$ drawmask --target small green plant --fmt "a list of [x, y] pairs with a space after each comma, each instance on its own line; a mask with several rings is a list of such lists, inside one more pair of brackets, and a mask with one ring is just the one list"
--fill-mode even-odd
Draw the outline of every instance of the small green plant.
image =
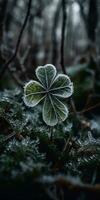
[[39, 82], [32, 80], [27, 83], [24, 88], [24, 102], [27, 106], [32, 107], [36, 106], [39, 102], [43, 100], [44, 101], [43, 108], [43, 119], [46, 124], [50, 126], [54, 126], [55, 125], [60, 121], [64, 121], [68, 116], [68, 110], [67, 106], [65, 102], [65, 99], [71, 96], [73, 92], [73, 84], [70, 79], [67, 75], [61, 74], [56, 75], [57, 73], [55, 66], [51, 65], [52, 64], [48, 64], [44, 66], [39, 66], [36, 70], [36, 75], [39, 81]]

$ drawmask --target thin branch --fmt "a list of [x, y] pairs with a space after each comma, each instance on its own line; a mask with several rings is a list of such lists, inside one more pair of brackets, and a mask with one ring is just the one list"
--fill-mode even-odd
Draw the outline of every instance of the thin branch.
[[0, 76], [1, 78], [4, 73], [5, 73], [6, 69], [6, 67], [7, 69], [9, 65], [15, 58], [19, 49], [20, 44], [24, 30], [26, 26], [30, 13], [32, 0], [29, 0], [28, 5], [28, 7], [25, 19], [23, 25], [19, 34], [18, 40], [16, 46], [15, 51], [12, 57], [6, 62], [2, 68], [1, 73], [0, 71]]
[[83, 110], [78, 112], [78, 114], [82, 114], [94, 109], [98, 107], [100, 107], [100, 102], [95, 105]]
[[60, 0], [58, 3], [55, 13], [53, 22], [52, 31], [52, 62], [55, 66], [57, 61], [58, 48], [57, 33], [58, 24], [59, 20], [60, 11], [61, 9], [62, 1]]
[[62, 0], [62, 16], [63, 14], [62, 19], [62, 27], [61, 40], [61, 65], [63, 73], [66, 74], [66, 72], [64, 64], [64, 47], [65, 35], [66, 21], [67, 17], [66, 8], [66, 0]]
[[5, 142], [9, 140], [17, 134], [14, 132], [5, 137], [4, 142]]
[[[100, 184], [90, 185], [92, 184], [86, 184], [85, 182], [85, 184], [75, 178], [74, 178], [70, 176], [64, 176], [58, 175], [56, 176], [50, 176], [50, 179], [48, 176], [42, 177], [44, 182], [42, 183], [45, 183], [45, 185], [47, 184], [56, 185], [58, 187], [68, 191], [68, 190], [74, 192], [72, 191], [81, 192], [79, 191], [84, 192], [91, 192], [93, 195], [94, 193], [99, 195], [100, 193]], [[42, 181], [40, 178], [39, 182], [40, 180], [40, 184]]]

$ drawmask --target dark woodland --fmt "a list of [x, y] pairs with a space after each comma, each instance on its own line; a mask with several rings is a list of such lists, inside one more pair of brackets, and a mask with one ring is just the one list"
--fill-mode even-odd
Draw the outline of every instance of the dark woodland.
[[[6, 200], [10, 199], [19, 200], [79, 200], [100, 199], [100, 0], [0, 0], [0, 200]], [[54, 126], [50, 126], [45, 123], [42, 116], [42, 102], [35, 107], [29, 107], [23, 102], [24, 88], [25, 84], [32, 80], [37, 80], [36, 73], [37, 66], [44, 66], [50, 63], [56, 67], [58, 73], [63, 74], [69, 77], [73, 83], [74, 93], [66, 100], [69, 113], [68, 118]]]

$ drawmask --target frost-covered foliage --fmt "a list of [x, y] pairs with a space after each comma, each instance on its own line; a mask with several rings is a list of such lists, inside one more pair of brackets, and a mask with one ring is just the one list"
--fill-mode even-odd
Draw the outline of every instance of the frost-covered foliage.
[[[38, 148], [38, 141], [30, 140], [30, 138], [26, 137], [28, 138], [24, 139], [20, 142], [15, 139], [9, 142], [8, 143], [4, 152], [0, 157], [0, 167], [1, 165], [0, 174], [0, 179], [4, 179], [7, 181], [9, 181], [9, 178], [13, 179], [17, 178], [21, 179], [25, 178], [23, 176], [30, 174], [32, 177], [36, 176], [36, 171], [38, 174], [40, 170], [45, 166], [43, 163], [44, 158], [45, 156], [39, 153]], [[6, 172], [6, 176], [5, 178], [5, 174]]]
[[[12, 187], [18, 188], [19, 184], [21, 190], [26, 197], [25, 192], [27, 187], [27, 183], [31, 191], [31, 194], [34, 194], [36, 198], [35, 199], [45, 199], [51, 199], [52, 194], [56, 199], [60, 199], [60, 193], [54, 193], [55, 189], [63, 192], [65, 196], [64, 198], [67, 199], [67, 192], [70, 187], [75, 189], [75, 191], [83, 191], [92, 190], [92, 185], [88, 185], [92, 183], [99, 183], [100, 177], [100, 118], [98, 114], [93, 113], [91, 118], [91, 111], [87, 116], [80, 115], [76, 117], [69, 106], [70, 111], [69, 116], [65, 121], [59, 123], [53, 127], [53, 138], [51, 142], [50, 137], [51, 132], [50, 132], [49, 128], [43, 120], [41, 111], [42, 107], [41, 104], [29, 109], [23, 101], [23, 90], [16, 89], [12, 90], [5, 90], [0, 93], [0, 186], [2, 186], [5, 192], [5, 187], [7, 187], [11, 195]], [[81, 98], [83, 92], [85, 89], [89, 94], [90, 88], [84, 87], [84, 81], [82, 81], [82, 87], [80, 87], [79, 78], [78, 74], [84, 75], [84, 70], [86, 70], [88, 66], [78, 66], [76, 70], [71, 67], [68, 72], [74, 79], [76, 91], [74, 94], [78, 102], [80, 97], [83, 104], [84, 99]], [[88, 84], [90, 87], [89, 80], [91, 83], [91, 79], [88, 79]], [[9, 183], [11, 184], [11, 188], [9, 190]], [[30, 196], [30, 193], [27, 194]], [[75, 200], [77, 199], [75, 196]]]
[[[89, 183], [94, 182], [92, 183], [98, 182], [100, 175], [99, 170], [100, 172], [100, 140], [98, 137], [97, 139], [92, 136], [93, 132], [93, 119], [92, 122], [91, 131], [89, 126], [80, 124], [80, 119], [76, 118], [69, 112], [69, 118], [63, 122], [54, 127], [53, 130], [54, 135], [52, 141], [49, 140], [50, 132], [48, 126], [44, 122], [42, 118], [41, 111], [41, 106], [37, 105], [38, 106], [30, 109], [23, 103], [23, 91], [17, 90], [10, 91], [6, 90], [0, 93], [0, 159], [0, 186], [2, 183], [9, 184], [14, 185], [23, 183], [22, 186], [26, 181], [31, 189], [31, 184], [35, 185], [34, 193], [32, 188], [32, 192], [36, 197], [40, 198], [39, 194], [42, 194], [44, 199], [47, 197], [48, 200], [50, 197], [48, 191], [53, 195], [54, 190], [49, 188], [52, 186], [57, 189], [59, 184], [60, 189], [62, 189], [64, 183], [68, 185], [68, 187], [71, 185], [77, 187], [81, 189], [82, 181]], [[35, 187], [38, 184], [39, 191], [37, 191]], [[86, 124], [88, 120], [91, 126], [91, 120], [86, 119]], [[71, 176], [77, 177], [77, 180]], [[44, 188], [42, 192], [40, 187]], [[96, 174], [95, 174], [95, 166], [96, 168]], [[100, 126], [98, 125], [98, 131]], [[71, 177], [68, 176], [70, 173]], [[81, 117], [81, 121], [83, 120]]]
[[67, 75], [60, 74], [56, 75], [57, 73], [55, 66], [51, 65], [52, 64], [48, 64], [44, 66], [39, 66], [36, 70], [36, 75], [39, 81], [40, 82], [34, 81], [32, 80], [27, 83], [24, 88], [24, 101], [27, 106], [32, 107], [36, 106], [40, 101], [44, 100], [43, 111], [43, 119], [47, 125], [52, 126], [56, 125], [59, 121], [64, 121], [68, 116], [68, 109], [65, 102], [66, 98], [70, 97], [72, 95], [73, 91], [73, 84], [70, 79]]

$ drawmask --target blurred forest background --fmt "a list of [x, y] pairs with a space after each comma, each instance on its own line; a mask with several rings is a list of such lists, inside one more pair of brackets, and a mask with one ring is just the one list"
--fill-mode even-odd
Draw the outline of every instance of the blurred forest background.
[[[100, 200], [100, 113], [99, 109], [100, 105], [100, 0], [0, 0], [0, 196], [6, 195], [8, 200], [8, 194], [13, 195], [13, 199], [17, 199], [17, 195], [15, 195], [16, 187], [16, 182], [21, 194], [24, 194], [25, 199], [30, 198], [26, 194], [29, 188], [33, 196], [36, 195], [35, 200], [42, 199], [61, 199], [90, 200], [94, 193], [94, 199], [96, 200], [95, 191]], [[42, 119], [41, 110], [41, 106], [31, 109], [27, 108], [23, 101], [23, 87], [28, 80], [35, 79], [35, 70], [37, 66], [44, 65], [49, 63], [55, 65], [59, 72], [68, 74], [73, 82], [74, 88], [73, 97], [68, 100], [69, 112], [69, 118], [64, 122], [55, 126], [54, 131], [53, 140], [50, 142], [50, 129], [46, 125]], [[43, 176], [38, 185], [32, 179]], [[83, 192], [89, 192], [90, 196], [85, 199]], [[8, 193], [4, 190], [6, 184]], [[83, 196], [79, 198], [81, 190]], [[77, 192], [78, 198], [73, 195]], [[22, 182], [23, 191], [20, 187]], [[12, 181], [12, 185], [9, 185], [10, 181]], [[15, 182], [15, 191], [13, 187]]]
[[[100, 11], [100, 1], [98, 0], [45, 0], [35, 0], [31, 1], [29, 6], [29, 0], [0, 0], [0, 87], [3, 88], [4, 86], [8, 87], [13, 87], [16, 82], [19, 85], [23, 85], [23, 83], [29, 79], [33, 78], [35, 69], [39, 65], [43, 65], [47, 63], [51, 63], [61, 70], [61, 44], [63, 35], [62, 31], [62, 27], [63, 19], [65, 24], [64, 35], [64, 64], [67, 70], [69, 66], [73, 66], [78, 64], [91, 63], [97, 67], [95, 68], [99, 68], [100, 56]], [[19, 41], [18, 47], [17, 49], [17, 44]], [[27, 18], [25, 23], [25, 17]]]

